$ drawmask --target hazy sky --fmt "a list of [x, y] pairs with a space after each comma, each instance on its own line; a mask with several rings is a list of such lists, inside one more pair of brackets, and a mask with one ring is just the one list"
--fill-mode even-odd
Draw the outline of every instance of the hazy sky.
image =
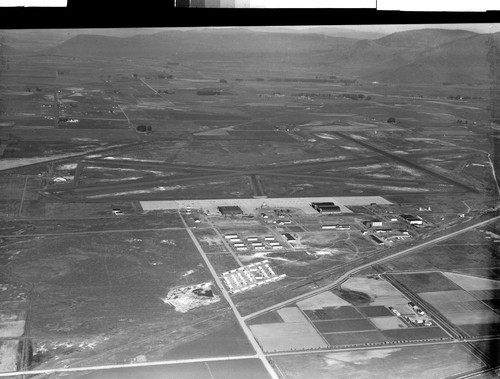
[[407, 24], [397, 25], [352, 25], [338, 26], [356, 30], [377, 32], [387, 34], [407, 30], [429, 28], [454, 29], [462, 29], [480, 33], [493, 33], [500, 32], [500, 23], [485, 23], [483, 24], [478, 23], [474, 24], [421, 24], [411, 25]]

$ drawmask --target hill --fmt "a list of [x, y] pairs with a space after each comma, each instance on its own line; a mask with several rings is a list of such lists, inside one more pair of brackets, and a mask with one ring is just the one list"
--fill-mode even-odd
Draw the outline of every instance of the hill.
[[150, 35], [139, 35], [125, 38], [93, 35], [82, 35], [76, 36], [55, 47], [47, 49], [45, 53], [58, 55], [155, 57], [183, 56], [190, 57], [203, 54], [205, 57], [238, 53], [245, 54], [313, 53], [328, 50], [335, 46], [351, 46], [356, 40], [351, 39], [330, 37], [318, 34], [267, 33], [252, 31], [244, 29], [209, 29], [207, 30], [192, 30], [184, 31], [176, 30], [166, 31]]
[[17, 49], [5, 44], [1, 43], [0, 44], [0, 56], [20, 55], [28, 54], [25, 51]]
[[403, 48], [421, 48], [436, 47], [440, 45], [461, 39], [467, 38], [478, 35], [478, 33], [462, 30], [434, 29], [422, 29], [420, 30], [415, 30], [393, 33], [376, 40], [379, 45]]
[[487, 42], [498, 35], [482, 34], [461, 30], [423, 29], [395, 33], [376, 39], [359, 39], [329, 36], [318, 33], [296, 33], [280, 31], [267, 32], [240, 28], [211, 28], [199, 30], [170, 30], [152, 34], [123, 37], [92, 35], [78, 35], [57, 46], [44, 51], [48, 54], [76, 56], [129, 57], [192, 59], [198, 60], [211, 59], [227, 59], [234, 60], [253, 59], [257, 62], [265, 60], [300, 61], [312, 67], [358, 78], [360, 80], [393, 83], [482, 83], [487, 81], [489, 72]]

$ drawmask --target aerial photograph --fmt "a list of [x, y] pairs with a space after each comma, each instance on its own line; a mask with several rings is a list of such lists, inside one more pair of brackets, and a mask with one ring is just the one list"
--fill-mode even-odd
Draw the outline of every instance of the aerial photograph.
[[83, 378], [88, 379], [288, 379], [371, 378], [500, 379], [500, 177], [500, 23], [462, 24], [410, 24], [38, 29], [0, 29], [0, 378], [23, 379]]

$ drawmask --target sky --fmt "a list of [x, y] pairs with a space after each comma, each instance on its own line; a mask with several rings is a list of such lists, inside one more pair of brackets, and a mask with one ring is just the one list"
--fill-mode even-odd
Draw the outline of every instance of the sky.
[[412, 25], [408, 24], [398, 25], [352, 25], [338, 26], [354, 30], [375, 32], [387, 34], [407, 30], [429, 28], [452, 29], [461, 29], [481, 33], [493, 33], [500, 32], [500, 23], [486, 23], [484, 24], [479, 23], [475, 24], [420, 24]]

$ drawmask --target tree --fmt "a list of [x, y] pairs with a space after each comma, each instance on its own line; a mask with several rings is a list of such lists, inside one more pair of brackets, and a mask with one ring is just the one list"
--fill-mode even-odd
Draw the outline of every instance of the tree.
[[387, 121], [387, 123], [396, 123], [396, 119], [393, 117], [389, 117]]

